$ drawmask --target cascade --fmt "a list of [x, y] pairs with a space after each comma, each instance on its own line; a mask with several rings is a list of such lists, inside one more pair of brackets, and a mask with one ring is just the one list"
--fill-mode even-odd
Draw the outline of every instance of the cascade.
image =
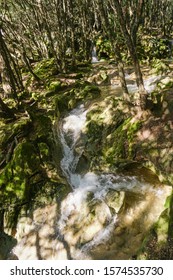
[[[59, 235], [68, 245], [74, 259], [94, 259], [98, 258], [105, 259], [110, 259], [119, 258], [117, 239], [119, 241], [119, 235], [125, 224], [130, 232], [134, 230], [132, 224], [136, 221], [137, 232], [139, 230], [146, 231], [159, 216], [163, 203], [166, 193], [160, 186], [156, 187], [144, 181], [140, 181], [136, 176], [127, 176], [110, 173], [95, 173], [88, 170], [84, 173], [77, 172], [77, 166], [84, 147], [76, 151], [78, 144], [85, 133], [87, 113], [89, 109], [85, 109], [83, 104], [69, 113], [65, 118], [61, 120], [60, 129], [59, 133], [63, 151], [63, 157], [61, 161], [61, 167], [68, 181], [72, 188], [72, 192], [61, 202], [60, 216], [57, 225]], [[126, 251], [129, 246], [131, 251], [133, 244], [129, 245], [128, 233], [126, 239], [124, 247]], [[153, 78], [148, 81], [148, 86], [154, 82]], [[111, 244], [111, 249], [106, 244]], [[126, 204], [132, 206], [126, 208]], [[141, 225], [137, 226], [140, 221]], [[149, 207], [150, 211], [146, 211]], [[122, 234], [122, 238], [126, 238]], [[129, 228], [131, 224], [132, 229]], [[137, 218], [141, 215], [140, 219]], [[149, 206], [151, 203], [152, 207]]]
[[[144, 81], [144, 86], [147, 92], [150, 93], [156, 88], [156, 83], [160, 80], [162, 76], [161, 75], [155, 76], [157, 75], [154, 75], [150, 77], [145, 80]], [[129, 93], [135, 93], [138, 89], [136, 83], [132, 84], [129, 83], [127, 86], [129, 91]], [[130, 76], [128, 75], [126, 75], [126, 79], [129, 79]]]
[[[37, 209], [32, 213], [32, 217], [21, 217], [18, 232], [18, 244], [14, 251], [20, 260], [33, 259], [52, 259], [60, 260], [65, 259], [104, 259], [108, 260], [119, 259], [129, 259], [136, 254], [149, 230], [158, 219], [165, 206], [165, 200], [171, 194], [172, 188], [163, 185], [156, 179], [150, 178], [151, 173], [141, 173], [137, 176], [141, 170], [137, 167], [130, 175], [113, 172], [106, 170], [103, 172], [94, 172], [90, 170], [87, 164], [85, 168], [81, 167], [81, 161], [87, 140], [87, 114], [95, 107], [92, 103], [85, 108], [85, 105], [81, 105], [67, 113], [58, 123], [58, 133], [62, 148], [62, 153], [61, 168], [71, 187], [71, 192], [60, 202]], [[151, 77], [145, 81], [145, 86], [148, 86], [148, 92], [157, 81], [156, 77]]]
[[91, 62], [94, 63], [98, 62], [99, 61], [97, 55], [96, 51], [96, 47], [94, 46], [92, 50], [92, 58]]

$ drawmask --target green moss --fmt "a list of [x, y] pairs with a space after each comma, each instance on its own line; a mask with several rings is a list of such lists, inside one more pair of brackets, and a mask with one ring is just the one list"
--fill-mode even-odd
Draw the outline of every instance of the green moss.
[[[87, 142], [86, 149], [87, 157], [92, 160], [94, 164], [98, 158], [102, 165], [117, 166], [117, 164], [122, 163], [126, 160], [133, 160], [135, 153], [136, 146], [135, 142], [135, 138], [136, 132], [140, 129], [141, 125], [141, 121], [134, 121], [131, 117], [124, 120], [125, 116], [117, 107], [117, 103], [110, 105], [110, 101], [108, 105], [111, 109], [108, 111], [96, 105], [94, 109], [87, 114], [87, 118], [88, 122], [86, 131], [88, 140]], [[105, 106], [107, 105], [105, 101]]]
[[49, 159], [49, 148], [46, 143], [40, 142], [42, 143], [38, 143], [39, 151], [40, 151], [40, 155], [43, 161], [47, 161], [45, 160]]
[[158, 221], [156, 225], [156, 229], [155, 230], [157, 235], [157, 239], [158, 243], [166, 243], [168, 237], [169, 223], [169, 210], [167, 209], [165, 209], [164, 212], [162, 212], [161, 216], [160, 216]]
[[134, 148], [135, 150], [134, 143], [135, 135], [141, 126], [141, 121], [131, 122], [131, 118], [130, 118], [126, 120], [117, 128], [117, 129], [110, 134], [107, 138], [106, 144], [104, 148], [104, 156], [106, 161], [111, 164], [114, 164], [117, 160], [122, 159], [133, 159], [134, 153]]
[[45, 59], [37, 63], [35, 67], [34, 66], [34, 70], [35, 74], [39, 76], [39, 78], [44, 79], [51, 76], [57, 72], [57, 68], [55, 63], [55, 59], [53, 58], [49, 59]]
[[52, 122], [49, 116], [47, 115], [33, 113], [32, 115], [33, 125], [33, 130], [32, 139], [38, 141], [36, 142], [41, 141], [43, 140], [47, 142], [49, 139], [52, 132]]
[[8, 143], [6, 142], [13, 140], [15, 136], [16, 136], [21, 133], [26, 133], [29, 131], [31, 124], [31, 120], [28, 118], [23, 117], [19, 119], [12, 123], [6, 123], [2, 122], [1, 124], [0, 131], [0, 146], [2, 147]]
[[72, 109], [80, 102], [94, 99], [95, 98], [100, 94], [100, 90], [98, 87], [94, 86], [87, 82], [79, 82], [79, 81], [74, 84], [73, 88], [70, 89], [58, 95], [55, 100], [56, 106], [56, 110], [57, 110], [61, 113], [68, 110]]
[[132, 123], [129, 123], [127, 130], [128, 147], [128, 158], [131, 158], [129, 159], [133, 158], [134, 154], [134, 140], [136, 132], [141, 128], [141, 121], [136, 121]]
[[47, 87], [47, 89], [51, 91], [51, 92], [55, 92], [59, 90], [61, 87], [61, 82], [59, 81], [54, 81], [50, 82], [50, 83]]
[[173, 226], [172, 219], [172, 200], [173, 196], [171, 193], [171, 195], [167, 197], [164, 207], [166, 207], [160, 215], [157, 222], [155, 223], [149, 232], [146, 236], [140, 249], [137, 255], [137, 259], [143, 259], [143, 257], [147, 259], [172, 259], [173, 254], [172, 249], [172, 241], [173, 243], [172, 235], [172, 224]]
[[105, 161], [110, 164], [115, 164], [115, 162], [119, 159], [125, 158], [126, 156], [126, 147], [125, 149], [127, 138], [127, 132], [124, 128], [124, 123], [118, 127], [115, 131], [110, 134], [107, 138], [106, 144], [103, 149], [103, 153]]
[[12, 159], [7, 165], [3, 171], [0, 176], [1, 183], [3, 183], [6, 187], [7, 192], [14, 192], [20, 199], [23, 195], [23, 193], [26, 183], [26, 181], [27, 177], [31, 175], [39, 169], [39, 159], [36, 153], [35, 147], [32, 143], [28, 142], [23, 142], [25, 143], [21, 143], [15, 148], [14, 153]]
[[[21, 214], [22, 209], [32, 209], [35, 207], [42, 206], [45, 204], [50, 203], [55, 199], [64, 197], [68, 192], [69, 188], [64, 180], [59, 176], [52, 163], [50, 148], [47, 144], [43, 142], [35, 144], [34, 142], [28, 141], [24, 141], [18, 144], [14, 151], [11, 161], [7, 164], [3, 170], [0, 175], [0, 207], [5, 210], [6, 216], [7, 227], [15, 227], [17, 222], [18, 218]], [[47, 174], [47, 170], [50, 177], [50, 179]]]

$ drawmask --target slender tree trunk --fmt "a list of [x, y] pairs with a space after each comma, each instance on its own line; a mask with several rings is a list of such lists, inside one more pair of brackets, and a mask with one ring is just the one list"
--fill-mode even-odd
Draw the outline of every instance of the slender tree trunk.
[[17, 97], [17, 91], [16, 87], [14, 74], [11, 67], [8, 54], [7, 53], [7, 49], [4, 40], [2, 36], [1, 29], [0, 32], [0, 53], [2, 57], [3, 62], [2, 62], [4, 66], [2, 70], [3, 76], [2, 74], [2, 79], [5, 75], [7, 79], [8, 76], [8, 78], [10, 89], [13, 93], [15, 98]]
[[5, 213], [4, 209], [1, 209], [0, 212], [0, 232], [4, 232], [4, 211]]
[[124, 100], [126, 101], [130, 101], [129, 93], [128, 90], [125, 78], [124, 67], [123, 63], [120, 59], [118, 62], [118, 71], [121, 85], [123, 93]]
[[111, 42], [114, 52], [115, 59], [117, 60], [118, 66], [118, 73], [120, 80], [121, 85], [123, 93], [124, 100], [129, 101], [130, 101], [129, 93], [128, 90], [126, 81], [125, 76], [124, 66], [121, 55], [119, 47], [113, 42], [112, 38], [111, 37]]
[[138, 58], [135, 45], [129, 32], [126, 25], [126, 20], [125, 20], [121, 5], [119, 1], [120, 0], [114, 0], [115, 7], [117, 14], [118, 20], [119, 18], [120, 25], [124, 38], [134, 65], [134, 67], [136, 78], [137, 85], [139, 90], [140, 98], [140, 105], [142, 109], [145, 109], [146, 105], [147, 95], [147, 93], [144, 87], [143, 79], [141, 69], [140, 67]]
[[125, 77], [124, 67], [120, 51], [120, 49], [116, 42], [116, 38], [113, 37], [112, 31], [113, 31], [113, 34], [115, 30], [111, 30], [109, 22], [105, 11], [104, 8], [103, 2], [100, 0], [98, 2], [98, 7], [100, 11], [101, 18], [103, 27], [105, 31], [106, 34], [107, 32], [112, 47], [114, 52], [114, 56], [118, 64], [118, 72], [122, 89], [123, 93], [123, 96], [126, 101], [129, 101], [130, 99]]
[[37, 82], [40, 82], [40, 78], [34, 73], [31, 66], [26, 54], [25, 50], [24, 49], [23, 55], [23, 59], [29, 71], [34, 78]]
[[[7, 46], [2, 35], [2, 32], [0, 28], [0, 54], [2, 59], [0, 59], [1, 60], [2, 68], [2, 74], [3, 72], [2, 78], [4, 77], [5, 82], [6, 80], [8, 90], [7, 94], [11, 92], [16, 100], [17, 98], [18, 100], [17, 93], [18, 89], [20, 91], [24, 90], [24, 89], [21, 78], [19, 74], [19, 69], [17, 69], [17, 66], [12, 56], [11, 55]], [[3, 80], [2, 83], [3, 85]]]

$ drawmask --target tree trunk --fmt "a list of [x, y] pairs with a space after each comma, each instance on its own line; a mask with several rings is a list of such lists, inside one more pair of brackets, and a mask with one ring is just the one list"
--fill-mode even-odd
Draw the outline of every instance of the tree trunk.
[[118, 66], [118, 73], [120, 80], [121, 85], [123, 93], [124, 100], [129, 101], [130, 101], [129, 93], [128, 90], [126, 81], [125, 77], [124, 66], [121, 55], [119, 48], [119, 47], [114, 44], [112, 40], [111, 39], [112, 47], [113, 45], [115, 59], [117, 60]]
[[117, 39], [113, 37], [113, 33], [115, 33], [110, 27], [110, 25], [105, 11], [104, 8], [103, 2], [100, 0], [98, 2], [98, 9], [100, 12], [102, 23], [102, 24], [106, 34], [107, 33], [113, 49], [114, 53], [115, 60], [117, 61], [118, 65], [118, 72], [122, 89], [123, 91], [123, 96], [126, 101], [129, 101], [130, 99], [128, 90], [126, 82], [125, 77], [124, 67], [120, 51], [120, 49], [115, 40]]
[[0, 212], [0, 232], [4, 232], [4, 211], [5, 213], [4, 209], [1, 209]]
[[12, 57], [6, 44], [3, 37], [1, 29], [0, 30], [0, 55], [2, 59], [0, 59], [1, 61], [2, 67], [1, 72], [2, 70], [2, 85], [4, 80], [7, 86], [5, 87], [4, 86], [4, 91], [6, 94], [6, 89], [7, 87], [7, 95], [10, 93], [12, 93], [15, 99], [18, 99], [17, 94], [17, 90], [21, 91], [24, 90], [24, 89], [21, 78], [19, 76], [18, 70], [13, 58]]
[[142, 109], [145, 109], [146, 105], [147, 95], [147, 93], [144, 87], [143, 79], [142, 74], [140, 67], [138, 58], [135, 45], [134, 44], [133, 40], [127, 28], [126, 24], [126, 20], [125, 20], [121, 5], [119, 1], [120, 0], [114, 0], [115, 7], [119, 21], [122, 32], [128, 49], [134, 65], [134, 67], [136, 78], [136, 82], [139, 90], [140, 98], [140, 105]]
[[31, 66], [25, 51], [24, 49], [23, 54], [23, 59], [28, 69], [28, 70], [37, 82], [40, 82], [40, 78], [34, 73]]

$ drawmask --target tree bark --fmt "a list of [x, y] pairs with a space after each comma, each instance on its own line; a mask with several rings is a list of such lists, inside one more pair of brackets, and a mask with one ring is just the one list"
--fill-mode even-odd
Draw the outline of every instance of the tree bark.
[[2, 34], [2, 30], [0, 28], [0, 56], [2, 57], [1, 61], [2, 67], [1, 72], [2, 70], [2, 85], [3, 83], [3, 79], [5, 80], [8, 86], [7, 95], [11, 92], [16, 100], [18, 99], [17, 94], [18, 89], [20, 91], [24, 90], [24, 89], [21, 78], [18, 72], [17, 66], [15, 63], [14, 59], [13, 59], [7, 46]]
[[104, 9], [104, 6], [102, 1], [100, 0], [98, 2], [98, 8], [100, 12], [102, 23], [102, 24], [106, 34], [107, 33], [113, 49], [114, 53], [115, 60], [117, 61], [118, 65], [118, 72], [122, 89], [123, 91], [123, 96], [126, 101], [129, 101], [130, 99], [125, 77], [124, 67], [123, 63], [119, 46], [117, 45], [116, 38], [114, 38], [113, 33], [115, 33], [113, 29], [112, 31], [109, 23], [108, 18]]
[[40, 82], [40, 78], [34, 73], [31, 66], [25, 51], [24, 49], [23, 54], [23, 59], [28, 69], [28, 70], [37, 82]]
[[119, 0], [114, 0], [115, 7], [119, 21], [122, 32], [128, 49], [134, 65], [134, 68], [136, 77], [136, 81], [138, 88], [140, 96], [140, 105], [142, 109], [145, 109], [146, 105], [147, 93], [144, 87], [143, 79], [141, 70], [135, 46], [131, 35], [128, 30], [126, 25], [126, 21], [124, 17], [123, 11], [120, 3]]

